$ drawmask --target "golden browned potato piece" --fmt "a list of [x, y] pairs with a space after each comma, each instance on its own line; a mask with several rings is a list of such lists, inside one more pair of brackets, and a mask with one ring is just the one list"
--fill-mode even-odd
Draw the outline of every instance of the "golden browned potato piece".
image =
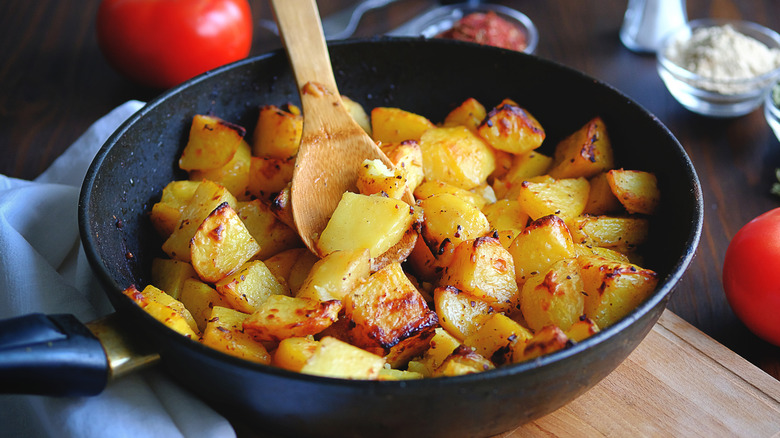
[[578, 258], [580, 264], [585, 294], [585, 315], [596, 323], [602, 329], [610, 326], [631, 312], [653, 292], [658, 282], [658, 276], [655, 272], [632, 264], [613, 261], [596, 256], [582, 256]]
[[339, 300], [323, 301], [291, 297], [283, 295], [271, 295], [243, 323], [244, 330], [258, 341], [271, 341], [278, 342], [286, 338], [307, 336], [319, 333], [338, 319], [338, 314], [343, 306]]
[[[495, 157], [496, 167], [492, 173], [488, 176], [488, 181], [492, 186], [495, 191], [498, 186], [505, 184], [501, 181], [505, 178], [512, 166], [515, 155], [508, 152], [496, 149], [491, 146], [491, 148]], [[502, 198], [505, 192], [501, 192], [499, 198]]]
[[244, 264], [235, 272], [224, 277], [215, 283], [216, 290], [232, 308], [247, 313], [251, 313], [258, 309], [260, 305], [272, 295], [285, 294], [286, 290], [264, 263], [258, 259]]
[[590, 185], [587, 179], [581, 178], [554, 179], [546, 175], [531, 178], [516, 186], [512, 187], [507, 195], [508, 199], [517, 199], [524, 211], [534, 220], [547, 215], [555, 215], [566, 221], [582, 214], [586, 205], [590, 189]]
[[154, 258], [152, 262], [152, 272], [151, 283], [163, 290], [174, 298], [179, 299], [186, 279], [193, 278], [197, 279], [198, 276], [191, 264], [177, 260], [160, 258]]
[[498, 231], [499, 239], [506, 248], [510, 246], [515, 236], [522, 232], [528, 222], [529, 218], [528, 214], [524, 212], [520, 204], [517, 200], [501, 199], [493, 203], [486, 205], [482, 209], [491, 226], [492, 230]]
[[426, 180], [436, 180], [445, 182], [467, 190], [472, 189], [486, 182], [487, 178], [495, 169], [495, 157], [489, 145], [482, 139], [463, 126], [455, 126], [453, 127], [437, 127], [428, 129], [420, 138], [420, 143], [423, 159], [423, 167]]
[[431, 121], [420, 115], [397, 108], [389, 107], [376, 107], [370, 112], [373, 138], [376, 142], [383, 144], [388, 143], [398, 143], [407, 140], [414, 140], [419, 141], [423, 133], [427, 130], [435, 126]]
[[582, 255], [587, 256], [595, 255], [616, 261], [625, 262], [630, 262], [630, 258], [625, 254], [612, 249], [579, 243], [575, 243], [576, 253], [577, 256]]
[[157, 232], [161, 237], [166, 238], [170, 236], [175, 229], [181, 219], [182, 212], [193, 196], [195, 191], [200, 183], [200, 181], [192, 181], [184, 180], [182, 181], [172, 181], [163, 189], [161, 200], [153, 205], [150, 215], [150, 219]]
[[153, 317], [175, 331], [185, 336], [195, 340], [199, 339], [199, 333], [195, 319], [182, 303], [172, 297], [161, 290], [151, 285], [147, 285], [141, 292], [134, 286], [130, 286], [123, 291], [123, 294], [128, 297]]
[[403, 171], [399, 168], [389, 168], [379, 159], [365, 160], [358, 170], [356, 183], [359, 193], [365, 195], [372, 195], [376, 194], [385, 195], [390, 198], [401, 199], [405, 193], [408, 185]]
[[251, 196], [265, 200], [272, 200], [274, 196], [283, 190], [291, 182], [295, 158], [285, 159], [252, 156], [250, 161], [249, 180], [247, 184], [246, 193]]
[[296, 295], [316, 262], [321, 260], [307, 248], [296, 248], [283, 251], [263, 261], [275, 277], [285, 289], [285, 294], [293, 296]]
[[537, 148], [541, 145], [545, 137], [545, 132], [541, 125], [534, 116], [510, 99], [504, 99], [501, 103], [490, 111], [477, 130], [478, 134], [494, 148], [515, 154], [521, 154]]
[[215, 169], [219, 168], [227, 164], [233, 157], [243, 140], [246, 130], [239, 126], [228, 122], [217, 117], [204, 115], [195, 115], [192, 121], [188, 141], [179, 159], [179, 167], [185, 171]]
[[252, 149], [252, 154], [257, 157], [286, 160], [296, 155], [302, 135], [303, 118], [298, 108], [294, 105], [289, 105], [286, 109], [273, 105], [267, 105], [260, 109], [253, 136]]
[[153, 204], [150, 214], [150, 221], [159, 235], [164, 238], [168, 238], [174, 231], [181, 218], [181, 209], [171, 204], [160, 202]]
[[271, 363], [271, 356], [262, 343], [257, 342], [243, 330], [243, 322], [250, 315], [228, 308], [217, 306], [213, 308], [202, 338], [203, 344], [230, 355], [266, 365]]
[[368, 249], [357, 249], [348, 251], [335, 251], [316, 262], [309, 272], [303, 284], [295, 296], [323, 301], [334, 300], [341, 300], [361, 282], [370, 275], [370, 254]]
[[407, 185], [412, 192], [421, 184], [424, 178], [422, 151], [418, 142], [414, 140], [406, 140], [399, 143], [384, 143], [380, 145], [381, 149], [392, 163], [402, 172], [407, 181]]
[[601, 331], [596, 323], [583, 315], [580, 320], [574, 323], [569, 329], [565, 331], [566, 336], [571, 340], [575, 342], [580, 342]]
[[437, 194], [444, 193], [448, 193], [456, 196], [480, 209], [489, 203], [486, 198], [472, 190], [467, 190], [446, 182], [437, 180], [428, 180], [420, 184], [414, 192], [415, 199], [425, 199]]
[[188, 203], [183, 209], [176, 227], [161, 247], [171, 258], [191, 263], [190, 243], [195, 233], [205, 219], [221, 204], [225, 202], [232, 206], [237, 206], [237, 199], [224, 187], [211, 181], [201, 181]]
[[424, 181], [414, 192], [415, 199], [419, 201], [427, 199], [435, 195], [446, 194], [453, 195], [480, 210], [487, 202], [483, 197], [472, 191], [466, 190], [446, 182], [435, 180]]
[[513, 361], [515, 363], [525, 361], [566, 348], [571, 343], [565, 333], [558, 327], [550, 325], [535, 333], [531, 339], [529, 339], [524, 348], [519, 348], [514, 350]]
[[434, 291], [434, 302], [440, 325], [461, 342], [477, 330], [495, 311], [491, 305], [453, 287], [438, 287]]
[[572, 237], [566, 224], [557, 216], [549, 215], [532, 222], [518, 235], [509, 247], [509, 251], [514, 261], [517, 283], [522, 286], [530, 277], [538, 275], [546, 271], [554, 263], [560, 260], [574, 257], [576, 253]]
[[517, 305], [520, 297], [515, 275], [514, 262], [511, 254], [502, 245], [498, 239], [491, 237], [481, 237], [461, 242], [455, 250], [451, 262], [445, 269], [439, 283], [441, 287], [452, 286], [482, 301], [489, 303], [495, 310], [500, 312], [507, 311]]
[[238, 198], [243, 199], [247, 199], [247, 189], [250, 179], [251, 155], [250, 146], [242, 139], [232, 158], [224, 165], [217, 168], [200, 170], [196, 169], [189, 171], [189, 178], [193, 181], [210, 180], [222, 185]]
[[602, 247], [628, 254], [634, 251], [647, 240], [649, 232], [649, 222], [646, 218], [640, 217], [585, 216], [580, 216], [568, 222], [569, 228], [574, 242], [596, 247]]
[[363, 130], [370, 136], [372, 135], [371, 119], [361, 104], [344, 95], [341, 95], [342, 103], [352, 117]]
[[447, 127], [456, 126], [464, 126], [476, 134], [479, 126], [488, 114], [484, 106], [477, 100], [473, 98], [468, 98], [457, 107], [450, 112], [444, 119], [443, 126]]
[[236, 211], [249, 232], [261, 248], [252, 259], [264, 260], [285, 250], [303, 247], [303, 243], [295, 230], [284, 223], [275, 215], [267, 204], [259, 199], [246, 202], [239, 202]]
[[557, 179], [582, 177], [589, 178], [599, 173], [613, 168], [614, 162], [612, 147], [604, 122], [600, 117], [595, 117], [578, 130], [560, 142], [555, 148], [554, 163], [549, 172], [550, 176]]
[[300, 372], [303, 367], [319, 348], [319, 342], [315, 340], [310, 336], [305, 337], [293, 337], [282, 340], [273, 354], [272, 365], [292, 371]]
[[342, 197], [316, 244], [321, 257], [338, 250], [352, 250], [364, 248], [368, 248], [372, 258], [378, 257], [399, 242], [404, 235], [418, 218], [415, 214], [414, 209], [403, 201], [378, 195], [370, 196], [349, 192], [345, 192]]
[[383, 358], [335, 338], [331, 337], [325, 337], [319, 341], [319, 346], [300, 371], [303, 373], [337, 378], [348, 379], [377, 380], [385, 363]]
[[163, 189], [160, 202], [167, 203], [174, 205], [177, 207], [184, 207], [191, 200], [200, 184], [200, 181], [180, 180], [176, 181], [173, 181], [166, 185]]
[[227, 202], [223, 202], [204, 220], [193, 236], [190, 247], [192, 266], [202, 280], [209, 282], [216, 282], [237, 270], [260, 250], [260, 247], [248, 231], [236, 212]]
[[294, 229], [296, 228], [292, 213], [291, 196], [291, 183], [288, 183], [282, 190], [271, 197], [269, 206], [271, 210], [277, 218], [290, 227]]
[[617, 198], [630, 214], [636, 213], [649, 215], [654, 213], [660, 201], [660, 191], [657, 185], [657, 179], [655, 175], [648, 172], [632, 170], [614, 169], [607, 172], [607, 179], [610, 187]]
[[373, 274], [344, 297], [345, 316], [350, 322], [349, 337], [353, 344], [376, 354], [388, 357], [388, 362], [394, 365], [405, 362], [425, 350], [438, 324], [436, 313], [429, 309], [424, 298], [405, 274], [399, 263], [392, 263]]
[[488, 235], [491, 231], [489, 222], [483, 213], [476, 207], [458, 196], [448, 193], [439, 193], [418, 201], [418, 203], [423, 210], [424, 217], [422, 226], [421, 235], [435, 257], [442, 261], [442, 265], [448, 264], [454, 250], [459, 243], [467, 240]]
[[190, 278], [184, 281], [183, 288], [181, 292], [180, 300], [184, 306], [188, 309], [194, 318], [200, 331], [205, 330], [208, 321], [211, 317], [212, 309], [217, 306], [229, 308], [231, 306], [212, 286], [197, 279]]
[[521, 294], [521, 307], [524, 318], [530, 329], [536, 332], [549, 325], [555, 325], [565, 331], [578, 321], [584, 313], [585, 298], [583, 294], [584, 286], [579, 270], [577, 259], [572, 258], [558, 261], [551, 266], [544, 274], [530, 277], [523, 286]]
[[455, 376], [482, 372], [496, 368], [490, 361], [469, 347], [461, 345], [451, 354], [447, 357], [441, 366], [434, 370], [432, 377]]
[[489, 359], [495, 366], [511, 363], [514, 349], [524, 349], [527, 342], [534, 335], [531, 331], [505, 315], [501, 313], [494, 313], [473, 333], [464, 339], [464, 344], [471, 347], [482, 356]]
[[424, 353], [421, 358], [413, 363], [409, 362], [409, 369], [412, 369], [426, 377], [431, 377], [435, 369], [439, 367], [446, 359], [452, 353], [461, 345], [460, 341], [448, 332], [443, 327], [437, 327], [430, 342], [429, 347]]
[[534, 150], [513, 156], [512, 163], [503, 179], [511, 185], [517, 185], [528, 179], [546, 174], [553, 161], [553, 158]]

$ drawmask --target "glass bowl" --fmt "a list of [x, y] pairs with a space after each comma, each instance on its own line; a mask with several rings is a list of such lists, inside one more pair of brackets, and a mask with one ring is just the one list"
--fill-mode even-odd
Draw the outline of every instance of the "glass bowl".
[[765, 117], [769, 125], [772, 129], [779, 142], [780, 140], [780, 82], [777, 82], [771, 90], [766, 95], [764, 110]]
[[676, 43], [690, 38], [697, 29], [727, 25], [731, 25], [735, 31], [759, 41], [771, 49], [780, 49], [780, 35], [770, 29], [751, 22], [726, 20], [701, 19], [692, 21], [683, 27], [674, 31], [664, 39], [657, 54], [657, 67], [659, 75], [674, 98], [687, 109], [703, 115], [717, 117], [737, 117], [751, 112], [763, 103], [766, 95], [780, 74], [780, 66], [760, 75], [744, 79], [720, 79], [703, 76], [695, 73], [677, 64], [670, 59]]
[[532, 20], [522, 13], [512, 8], [496, 4], [465, 2], [455, 4], [440, 6], [433, 9], [408, 22], [402, 26], [387, 34], [391, 36], [422, 36], [426, 38], [433, 38], [445, 31], [451, 29], [458, 20], [472, 13], [480, 13], [493, 12], [501, 18], [515, 25], [526, 35], [526, 46], [521, 52], [532, 54], [535, 50], [539, 40], [538, 31]]

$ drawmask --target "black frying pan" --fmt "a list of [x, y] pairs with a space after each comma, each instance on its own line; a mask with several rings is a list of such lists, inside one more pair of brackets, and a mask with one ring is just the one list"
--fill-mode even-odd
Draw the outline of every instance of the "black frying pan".
[[[299, 374], [230, 357], [181, 336], [163, 326], [121, 294], [130, 283], [142, 287], [149, 282], [151, 258], [160, 254], [160, 242], [146, 215], [168, 181], [187, 178], [176, 166], [193, 114], [210, 113], [252, 129], [261, 105], [299, 101], [285, 54], [281, 51], [229, 65], [194, 79], [152, 101], [120, 127], [99, 152], [86, 176], [79, 203], [79, 224], [86, 253], [128, 333], [159, 353], [170, 376], [216, 406], [234, 411], [249, 426], [292, 436], [487, 436], [506, 431], [555, 410], [589, 389], [617, 367], [648, 333], [664, 309], [673, 288], [689, 264], [699, 240], [703, 217], [701, 190], [693, 166], [677, 140], [654, 116], [613, 88], [577, 72], [531, 55], [449, 41], [408, 39], [341, 42], [329, 46], [340, 91], [369, 108], [394, 105], [438, 121], [466, 98], [473, 97], [490, 107], [508, 96], [535, 115], [549, 135], [541, 150], [549, 154], [556, 142], [599, 114], [606, 122], [619, 166], [656, 173], [663, 198], [658, 216], [654, 217], [644, 265], [661, 274], [657, 291], [623, 321], [576, 345], [532, 361], [473, 375], [412, 381], [350, 381]], [[59, 392], [95, 393], [105, 384], [105, 359], [93, 350], [85, 361], [87, 373], [77, 363], [56, 379]], [[45, 382], [31, 389], [14, 386], [19, 391], [42, 392], [56, 383]], [[73, 386], [62, 381], [74, 373], [81, 379]]]

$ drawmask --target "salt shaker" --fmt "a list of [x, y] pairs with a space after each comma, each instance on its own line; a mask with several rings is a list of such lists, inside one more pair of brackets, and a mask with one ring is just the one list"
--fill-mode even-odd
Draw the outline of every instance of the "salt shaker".
[[671, 31], [684, 25], [687, 21], [686, 0], [629, 0], [620, 33], [620, 39], [625, 46], [633, 51], [641, 53], [655, 53], [659, 47], [663, 37]]

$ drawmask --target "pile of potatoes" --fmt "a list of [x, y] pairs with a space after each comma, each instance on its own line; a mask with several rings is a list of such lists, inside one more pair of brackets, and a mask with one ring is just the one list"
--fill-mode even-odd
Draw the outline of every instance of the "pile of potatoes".
[[[367, 113], [361, 105], [345, 97], [342, 102], [395, 166], [391, 169], [375, 159], [362, 164], [354, 191], [346, 192], [317, 241], [316, 253], [303, 246], [291, 217], [289, 188], [304, 119], [295, 105], [262, 107], [250, 139], [244, 128], [211, 115], [195, 115], [179, 164], [190, 178], [169, 183], [150, 212], [151, 222], [164, 240], [162, 247], [167, 257], [153, 260], [151, 284], [140, 290], [131, 285], [124, 293], [157, 319], [187, 337], [233, 356], [298, 372], [348, 379], [405, 379], [460, 375], [529, 360], [574, 344], [623, 318], [655, 290], [658, 274], [642, 267], [638, 249], [648, 236], [649, 220], [661, 199], [654, 174], [616, 167], [607, 128], [598, 115], [554, 146], [551, 157], [537, 151], [547, 137], [542, 126], [530, 112], [508, 98], [489, 110], [474, 98], [467, 99], [438, 123], [399, 108], [377, 107]], [[401, 200], [406, 191], [414, 194], [414, 206]], [[394, 251], [403, 242], [409, 251]]]

